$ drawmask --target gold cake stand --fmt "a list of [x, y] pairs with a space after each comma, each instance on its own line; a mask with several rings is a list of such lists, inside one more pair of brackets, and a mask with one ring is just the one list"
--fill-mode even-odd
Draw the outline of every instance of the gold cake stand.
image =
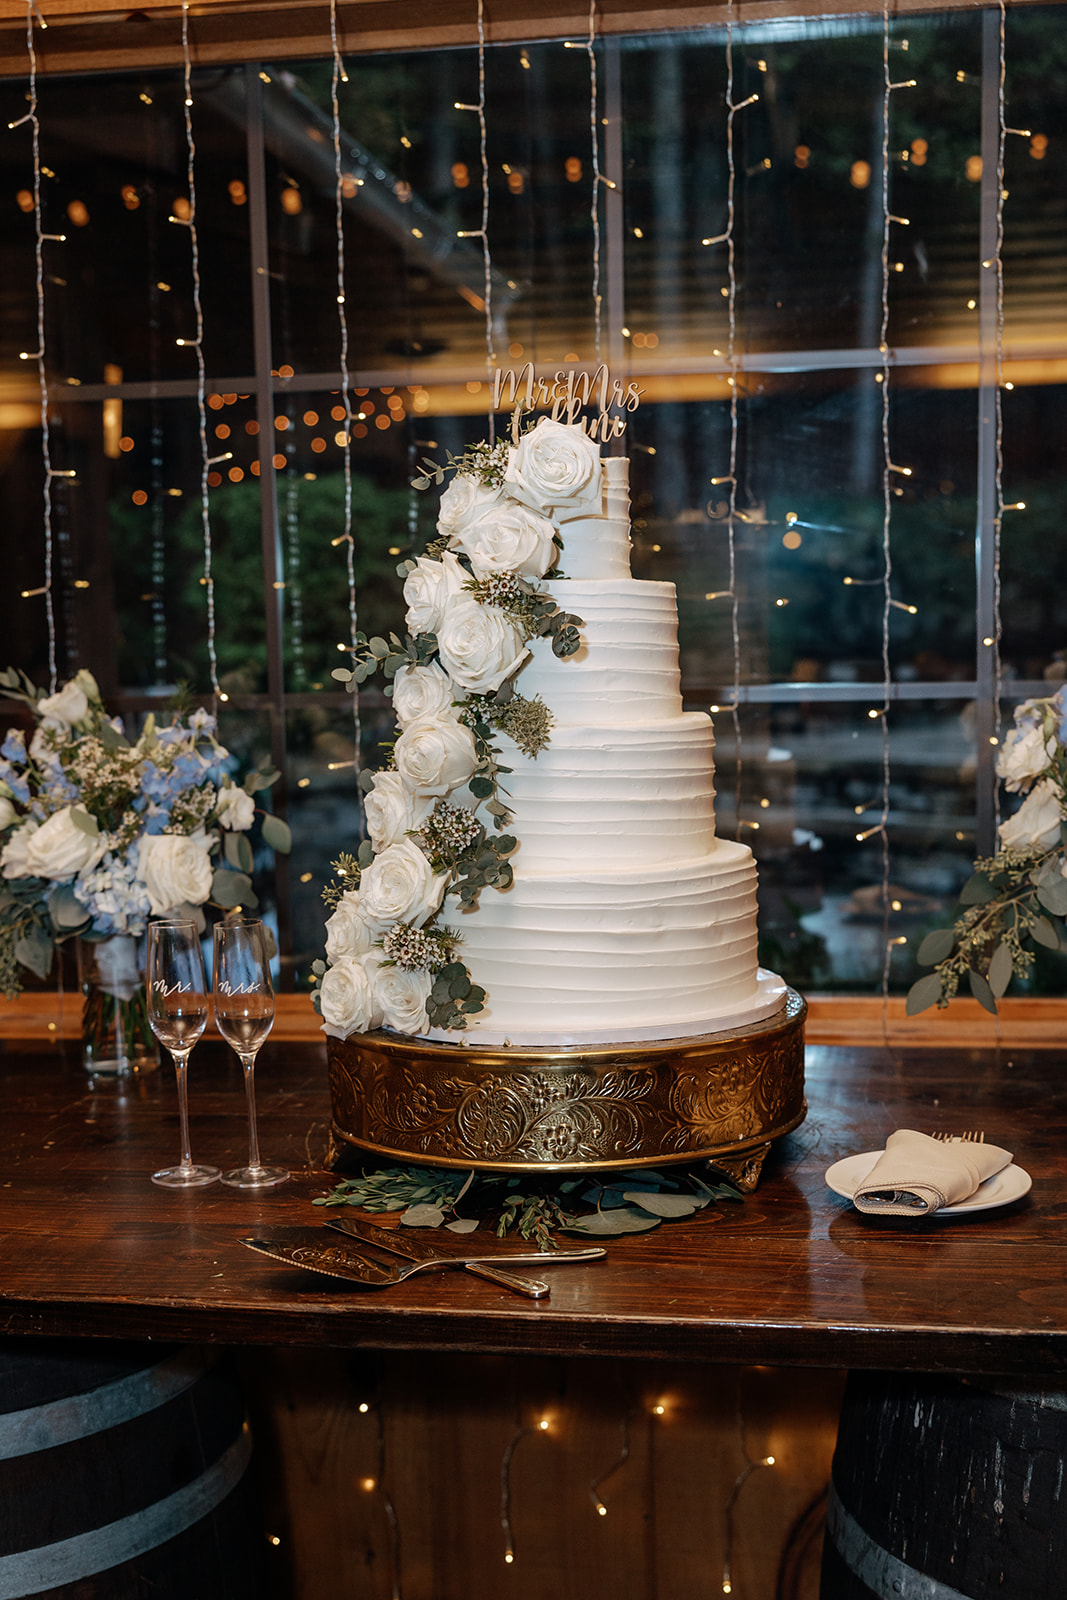
[[328, 1040], [335, 1159], [349, 1146], [395, 1160], [439, 1166], [523, 1174], [632, 1167], [704, 1159], [727, 1172], [744, 1190], [755, 1189], [770, 1142], [797, 1127], [806, 1115], [803, 1087], [803, 1027], [807, 1006], [799, 994], [788, 988], [783, 1006], [772, 1017], [742, 1030], [662, 1041], [565, 1049], [486, 1048], [432, 1043], [379, 1032]]

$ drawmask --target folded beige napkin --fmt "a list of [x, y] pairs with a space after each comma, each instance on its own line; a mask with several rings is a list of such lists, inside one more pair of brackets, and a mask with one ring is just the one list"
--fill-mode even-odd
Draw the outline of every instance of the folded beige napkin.
[[852, 1196], [856, 1208], [867, 1213], [905, 1216], [928, 1215], [945, 1206], [956, 1204], [972, 1195], [981, 1183], [1011, 1163], [1013, 1154], [992, 1144], [955, 1141], [944, 1143], [918, 1131], [902, 1129], [890, 1134], [884, 1151]]

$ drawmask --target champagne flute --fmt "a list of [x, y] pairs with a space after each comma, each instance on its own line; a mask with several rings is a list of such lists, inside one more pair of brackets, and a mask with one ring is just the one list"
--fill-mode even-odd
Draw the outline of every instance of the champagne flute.
[[258, 1189], [276, 1186], [287, 1181], [290, 1175], [287, 1169], [262, 1165], [259, 1153], [254, 1092], [254, 1066], [257, 1052], [270, 1033], [274, 1018], [274, 997], [271, 980], [268, 949], [263, 924], [257, 919], [217, 923], [214, 930], [213, 996], [216, 1026], [238, 1055], [244, 1072], [249, 1128], [249, 1164], [225, 1173], [222, 1182], [239, 1189]]
[[207, 1025], [208, 1001], [197, 923], [190, 921], [154, 922], [148, 928], [147, 991], [149, 1022], [153, 1033], [174, 1058], [177, 1080], [181, 1133], [181, 1157], [179, 1165], [153, 1172], [152, 1182], [168, 1188], [190, 1188], [214, 1183], [220, 1176], [219, 1168], [192, 1163], [189, 1139], [186, 1070], [189, 1055]]

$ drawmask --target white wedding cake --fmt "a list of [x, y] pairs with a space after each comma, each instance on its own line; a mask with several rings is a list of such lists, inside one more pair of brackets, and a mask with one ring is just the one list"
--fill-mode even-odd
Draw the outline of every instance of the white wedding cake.
[[[366, 802], [370, 846], [334, 896], [319, 1001], [327, 1033], [342, 1038], [383, 1026], [418, 1037], [470, 1045], [559, 1048], [679, 1038], [742, 1028], [774, 1015], [786, 1001], [785, 983], [757, 966], [756, 865], [747, 846], [715, 838], [713, 731], [708, 715], [682, 711], [674, 585], [631, 578], [628, 461], [600, 453], [580, 427], [543, 420], [514, 446], [481, 447], [463, 462], [443, 498], [436, 551], [405, 566], [409, 639], [369, 642], [357, 682], [378, 664], [393, 676], [399, 727], [395, 770], [376, 776]], [[495, 708], [502, 686], [552, 718], [535, 754], [524, 752]], [[522, 607], [530, 598], [581, 621], [564, 648], [550, 628], [539, 637]], [[495, 878], [492, 819], [506, 806], [506, 833], [517, 841]], [[464, 859], [491, 873], [470, 907], [459, 896]], [[463, 859], [465, 830], [484, 826]], [[435, 1003], [453, 1022], [432, 1027]], [[558, 560], [559, 577], [543, 579]]]
[[742, 1026], [772, 1015], [785, 1001], [785, 984], [757, 965], [757, 870], [749, 847], [715, 838], [713, 729], [709, 715], [682, 710], [675, 585], [631, 578], [628, 460], [605, 458], [603, 511], [560, 522], [562, 577], [545, 585], [563, 608], [582, 617], [582, 648], [567, 660], [556, 661], [546, 640], [536, 640], [520, 678], [522, 695], [540, 694], [555, 718], [549, 745], [532, 759], [503, 734], [501, 762], [514, 770], [502, 779], [519, 846], [512, 859], [514, 882], [504, 893], [483, 892], [477, 910], [452, 919], [463, 935], [463, 959], [488, 996], [484, 1010], [469, 1021], [463, 1042], [534, 1047], [650, 1040], [707, 1033]]

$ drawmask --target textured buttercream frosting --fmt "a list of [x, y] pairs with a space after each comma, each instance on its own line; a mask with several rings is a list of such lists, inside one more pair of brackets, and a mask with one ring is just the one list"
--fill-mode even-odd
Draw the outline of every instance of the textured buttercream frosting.
[[[748, 847], [715, 838], [713, 732], [709, 716], [681, 711], [675, 586], [630, 578], [627, 461], [607, 459], [602, 514], [562, 522], [564, 577], [547, 584], [562, 609], [582, 617], [582, 646], [573, 658], [557, 660], [546, 641], [537, 641], [515, 687], [525, 698], [540, 695], [554, 716], [550, 744], [533, 760], [501, 736], [502, 793], [514, 816], [513, 885], [505, 891], [484, 890], [476, 912], [449, 911], [448, 923], [463, 934], [462, 958], [488, 997], [485, 1010], [472, 1017], [461, 1042], [488, 1046], [565, 1047], [692, 1036], [747, 1025], [775, 1013], [785, 998], [783, 981], [757, 967], [756, 865]], [[429, 1037], [456, 1041], [456, 1035], [434, 1030]]]

